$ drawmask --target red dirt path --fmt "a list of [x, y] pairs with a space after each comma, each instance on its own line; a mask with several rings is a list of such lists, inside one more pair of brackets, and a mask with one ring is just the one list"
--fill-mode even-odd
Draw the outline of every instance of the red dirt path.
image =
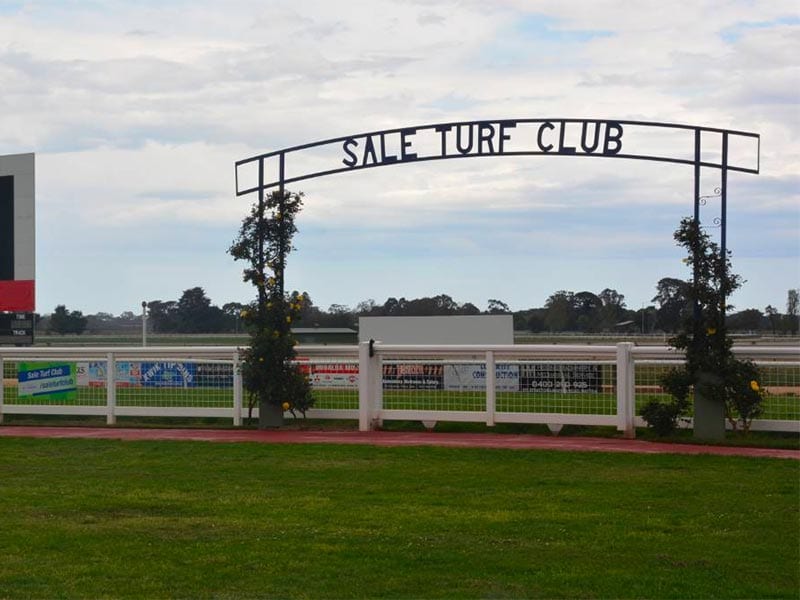
[[284, 444], [288, 443], [349, 444], [384, 446], [430, 446], [496, 448], [512, 449], [642, 453], [649, 454], [659, 453], [782, 458], [800, 460], [800, 450], [662, 443], [638, 440], [580, 437], [559, 437], [481, 433], [389, 432], [323, 431], [178, 429], [106, 428], [98, 427], [54, 427], [0, 426], [0, 437], [61, 438], [84, 438], [126, 440], [184, 440], [218, 442], [246, 442]]

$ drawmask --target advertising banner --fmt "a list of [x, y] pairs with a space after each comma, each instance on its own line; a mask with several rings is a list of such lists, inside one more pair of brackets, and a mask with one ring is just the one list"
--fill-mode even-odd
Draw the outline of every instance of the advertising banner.
[[[455, 391], [484, 391], [486, 387], [486, 365], [482, 363], [472, 364], [448, 364], [444, 366], [444, 389]], [[496, 391], [515, 392], [519, 391], [519, 366], [514, 364], [495, 364]]]
[[548, 363], [544, 364], [524, 364], [519, 367], [520, 391], [571, 393], [594, 392], [600, 392], [602, 382], [600, 365], [594, 364], [569, 364]]
[[194, 381], [194, 387], [215, 388], [233, 388], [233, 367], [229, 364], [203, 363], [196, 364], [196, 373]]
[[[79, 386], [86, 387], [105, 387], [106, 383], [106, 374], [107, 362], [81, 362], [77, 364], [77, 382]], [[141, 365], [137, 362], [116, 362], [116, 383], [117, 387], [141, 387]]]
[[309, 379], [313, 387], [322, 388], [340, 388], [357, 389], [359, 368], [358, 364], [350, 363], [315, 363], [310, 366]]
[[197, 367], [196, 363], [168, 362], [141, 362], [141, 382], [143, 387], [158, 387], [181, 388], [195, 387]]
[[77, 389], [76, 376], [76, 365], [68, 363], [20, 363], [18, 371], [18, 397], [36, 397], [40, 399], [61, 400], [76, 400]]
[[443, 365], [439, 364], [405, 363], [401, 364], [383, 364], [383, 389], [444, 390], [443, 373]]

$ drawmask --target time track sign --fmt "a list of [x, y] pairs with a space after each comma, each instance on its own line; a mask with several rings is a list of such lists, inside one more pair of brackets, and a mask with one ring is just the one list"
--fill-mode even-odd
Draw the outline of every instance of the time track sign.
[[0, 345], [32, 345], [34, 340], [34, 315], [31, 313], [0, 313]]

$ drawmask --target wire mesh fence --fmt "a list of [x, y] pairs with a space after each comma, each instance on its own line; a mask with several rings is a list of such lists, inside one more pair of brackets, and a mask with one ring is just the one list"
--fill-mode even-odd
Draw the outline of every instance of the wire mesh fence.
[[34, 360], [3, 360], [3, 373], [4, 403], [8, 405], [51, 406], [104, 406], [108, 400], [105, 386], [91, 386], [84, 380], [86, 371], [84, 362], [79, 363], [60, 360]]
[[504, 365], [510, 372], [509, 385], [501, 385], [500, 369], [496, 376], [497, 412], [576, 414], [611, 415], [616, 414], [616, 367], [612, 361], [579, 361], [561, 360], [555, 361], [522, 360]]
[[[572, 348], [571, 353], [558, 348], [517, 347], [481, 352], [426, 347], [389, 350], [377, 353], [369, 372], [374, 374], [377, 388], [360, 389], [364, 365], [358, 360], [356, 348], [305, 349], [298, 363], [310, 382], [320, 418], [350, 418], [366, 404], [374, 405], [373, 417], [380, 419], [380, 411], [394, 411], [394, 418], [403, 418], [401, 413], [437, 412], [438, 418], [490, 422], [492, 413], [501, 422], [528, 422], [537, 415], [551, 415], [551, 420], [569, 414], [574, 420], [592, 416], [613, 424], [620, 406], [621, 391], [629, 390], [637, 416], [648, 401], [669, 399], [660, 382], [668, 371], [683, 364], [679, 357], [665, 349], [639, 349], [631, 361], [632, 377], [618, 383], [619, 348]], [[204, 349], [149, 349], [140, 352], [97, 349], [37, 353], [34, 348], [25, 353], [1, 350], [2, 384], [0, 411], [19, 412], [26, 406], [58, 415], [59, 406], [94, 414], [118, 413], [157, 416], [172, 410], [171, 416], [205, 410], [207, 415], [220, 410], [235, 417], [238, 384], [237, 348], [219, 348], [215, 354]], [[782, 350], [769, 354], [762, 350], [751, 355], [761, 370], [758, 384], [764, 392], [764, 412], [758, 419], [795, 430], [800, 420], [800, 355]]]
[[469, 411], [485, 411], [485, 392], [477, 388], [457, 387], [451, 384], [448, 378], [451, 372], [459, 366], [471, 369], [485, 369], [485, 362], [466, 365], [457, 365], [436, 356], [420, 357], [384, 357], [381, 364], [382, 380], [382, 407], [389, 410]]
[[773, 420], [800, 420], [800, 362], [759, 362], [758, 365], [761, 379], [760, 385], [764, 392], [764, 413], [758, 418]]
[[[529, 360], [512, 358], [497, 360], [494, 365], [494, 386], [496, 411], [506, 413], [551, 413], [612, 415], [616, 413], [616, 368], [613, 361]], [[382, 407], [388, 410], [473, 411], [487, 411], [487, 360], [474, 357], [455, 359], [431, 356], [399, 357], [387, 356], [382, 359]]]
[[358, 360], [346, 358], [311, 358], [307, 357], [297, 362], [308, 378], [311, 385], [315, 408], [323, 410], [351, 410], [358, 409], [359, 403], [358, 393], [359, 375], [359, 367]]
[[[760, 381], [756, 382], [764, 393], [762, 406], [763, 412], [758, 418], [762, 420], [777, 420], [796, 421], [800, 420], [800, 363], [785, 361], [768, 361], [760, 360], [756, 362], [760, 376]], [[650, 401], [668, 402], [670, 397], [662, 386], [662, 379], [670, 370], [682, 367], [684, 363], [679, 360], [637, 360], [635, 364], [635, 384], [636, 414], [640, 416], [642, 407]]]

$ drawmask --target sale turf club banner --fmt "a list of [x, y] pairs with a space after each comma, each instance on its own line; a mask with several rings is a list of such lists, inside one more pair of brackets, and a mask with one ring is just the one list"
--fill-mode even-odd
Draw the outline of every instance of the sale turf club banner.
[[77, 394], [76, 365], [72, 363], [38, 363], [20, 363], [18, 373], [18, 394], [20, 398], [28, 397], [32, 398], [64, 401], [75, 399]]

